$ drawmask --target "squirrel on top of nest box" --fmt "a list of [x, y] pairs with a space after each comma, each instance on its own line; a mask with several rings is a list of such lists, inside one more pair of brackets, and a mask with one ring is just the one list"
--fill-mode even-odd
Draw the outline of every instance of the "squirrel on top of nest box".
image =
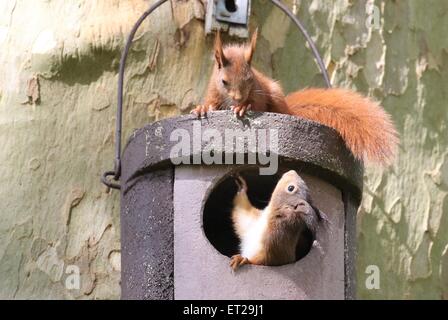
[[231, 216], [235, 232], [240, 240], [240, 253], [231, 257], [230, 266], [235, 270], [245, 264], [249, 264], [273, 266], [291, 263], [297, 260], [296, 251], [300, 236], [307, 227], [314, 239], [320, 223], [328, 222], [327, 217], [312, 204], [308, 188], [305, 182], [293, 169], [282, 175], [273, 192], [268, 205], [262, 210], [255, 208], [251, 203], [247, 194], [247, 184], [241, 176], [236, 176], [236, 182], [239, 189], [233, 200], [233, 207]]
[[270, 112], [293, 115], [315, 121], [335, 129], [340, 135], [356, 158], [363, 160], [367, 160], [386, 165], [391, 163], [394, 158], [398, 142], [398, 135], [389, 116], [379, 104], [353, 91], [340, 88], [329, 89], [311, 88], [291, 93], [286, 98], [279, 83], [262, 74], [251, 66], [252, 58], [256, 47], [257, 31], [255, 31], [249, 44], [231, 44], [223, 47], [219, 31], [216, 36], [214, 52], [215, 58], [215, 66], [209, 83], [204, 104], [197, 107], [191, 112], [203, 117], [207, 111], [230, 109], [234, 111], [237, 116], [243, 116], [247, 110]]

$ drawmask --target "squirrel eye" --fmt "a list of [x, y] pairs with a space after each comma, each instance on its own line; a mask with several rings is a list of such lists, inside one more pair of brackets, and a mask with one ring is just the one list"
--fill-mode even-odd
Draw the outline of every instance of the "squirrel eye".
[[293, 185], [289, 185], [287, 189], [289, 193], [290, 192], [293, 192], [295, 188], [295, 186]]
[[228, 82], [224, 80], [222, 80], [223, 85], [226, 86], [228, 85]]

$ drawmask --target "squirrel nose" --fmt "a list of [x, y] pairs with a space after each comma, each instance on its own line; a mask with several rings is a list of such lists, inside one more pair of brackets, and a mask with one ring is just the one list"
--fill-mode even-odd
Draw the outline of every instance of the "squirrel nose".
[[306, 208], [306, 206], [307, 202], [305, 200], [301, 200], [295, 205], [294, 209], [297, 210], [299, 208]]
[[241, 93], [237, 92], [236, 92], [232, 95], [232, 99], [238, 102], [240, 102], [242, 100], [242, 96]]

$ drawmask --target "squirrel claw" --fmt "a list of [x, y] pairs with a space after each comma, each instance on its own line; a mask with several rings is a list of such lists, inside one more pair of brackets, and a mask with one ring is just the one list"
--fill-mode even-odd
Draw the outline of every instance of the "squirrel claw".
[[237, 174], [234, 178], [235, 178], [235, 182], [237, 185], [239, 192], [243, 191], [246, 192], [247, 190], [247, 184], [243, 177], [241, 175]]
[[196, 117], [200, 118], [203, 112], [203, 108], [205, 108], [201, 105], [196, 106], [193, 110], [192, 109], [190, 113], [196, 115]]
[[243, 117], [247, 111], [251, 110], [252, 106], [250, 103], [249, 105], [245, 106], [232, 106], [231, 109], [234, 113], [235, 115], [239, 117]]
[[204, 105], [199, 105], [190, 112], [190, 113], [194, 114], [199, 118], [205, 118], [208, 111], [210, 111], [214, 110], [214, 107], [211, 105], [208, 106]]
[[230, 266], [234, 272], [235, 271], [238, 270], [237, 269], [245, 264], [249, 264], [249, 260], [241, 255], [242, 254], [238, 254], [233, 256], [232, 255], [230, 262]]

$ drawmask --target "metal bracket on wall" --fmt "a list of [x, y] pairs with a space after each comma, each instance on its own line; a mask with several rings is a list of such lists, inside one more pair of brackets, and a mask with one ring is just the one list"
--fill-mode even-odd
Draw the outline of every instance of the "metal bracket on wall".
[[251, 4], [251, 0], [212, 0], [207, 2], [207, 5], [205, 21], [205, 31], [207, 35], [215, 31], [220, 30], [227, 31], [230, 35], [243, 38], [247, 38], [249, 33], [248, 31], [250, 12]]
[[250, 1], [246, 0], [217, 0], [214, 9], [214, 14], [217, 20], [232, 23], [238, 24], [247, 25], [248, 19], [248, 12]]

